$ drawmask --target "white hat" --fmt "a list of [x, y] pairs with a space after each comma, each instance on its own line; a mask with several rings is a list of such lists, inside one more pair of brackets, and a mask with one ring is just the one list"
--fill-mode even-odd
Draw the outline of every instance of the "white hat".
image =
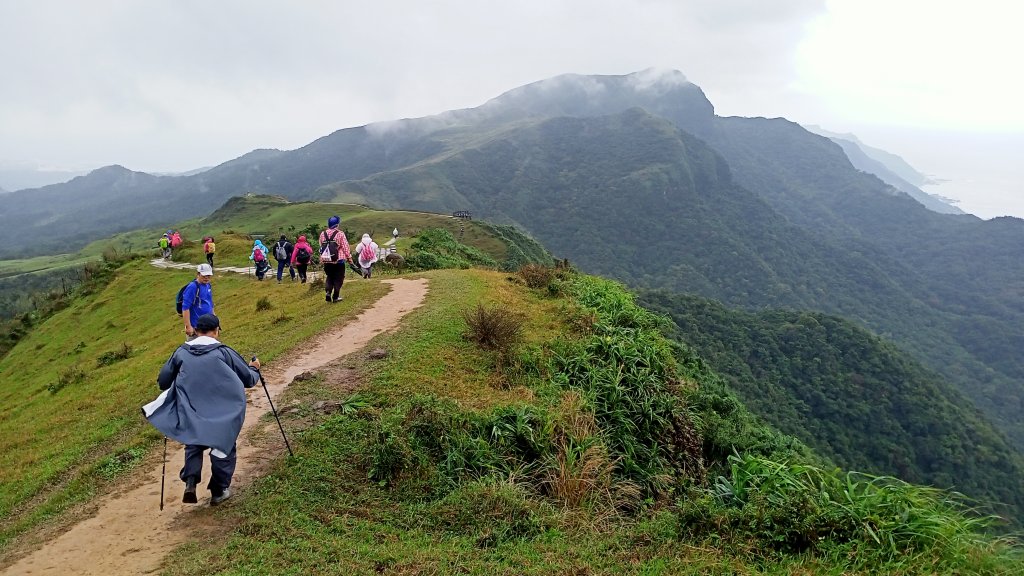
[[197, 268], [198, 275], [207, 276], [213, 276], [213, 271], [211, 264], [201, 264]]

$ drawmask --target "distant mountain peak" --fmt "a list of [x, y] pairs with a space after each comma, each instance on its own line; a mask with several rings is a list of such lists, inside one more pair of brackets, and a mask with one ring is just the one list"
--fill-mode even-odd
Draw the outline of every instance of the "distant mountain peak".
[[632, 84], [638, 90], [646, 90], [654, 88], [671, 87], [692, 84], [682, 72], [672, 69], [653, 67], [625, 75], [625, 79]]
[[498, 101], [505, 99], [536, 96], [548, 93], [575, 89], [591, 96], [600, 96], [613, 89], [631, 88], [633, 92], [659, 96], [679, 87], [695, 87], [681, 71], [653, 67], [624, 75], [587, 75], [571, 73], [556, 76], [528, 84], [509, 91], [491, 101]]
[[88, 173], [88, 175], [100, 175], [123, 174], [132, 173], [133, 171], [119, 164], [115, 164], [98, 168]]

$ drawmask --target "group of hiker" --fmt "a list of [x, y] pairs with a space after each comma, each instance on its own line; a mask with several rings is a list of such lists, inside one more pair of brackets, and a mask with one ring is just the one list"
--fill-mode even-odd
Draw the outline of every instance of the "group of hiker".
[[[320, 233], [318, 240], [320, 251], [316, 259], [322, 265], [325, 278], [326, 301], [333, 302], [341, 300], [340, 291], [346, 275], [345, 269], [346, 265], [364, 278], [371, 278], [372, 268], [379, 258], [380, 247], [368, 234], [364, 234], [354, 250], [350, 249], [345, 233], [339, 229], [340, 218], [333, 216], [328, 221], [328, 227]], [[308, 242], [305, 235], [299, 235], [293, 244], [284, 234], [269, 248], [259, 239], [254, 241], [249, 258], [254, 263], [256, 280], [262, 281], [271, 267], [269, 261], [272, 256], [277, 264], [276, 278], [279, 283], [283, 280], [286, 268], [292, 282], [298, 277], [301, 283], [307, 282], [307, 267], [314, 259], [314, 249]]]
[[169, 230], [162, 235], [158, 241], [158, 245], [161, 251], [161, 257], [167, 259], [172, 258], [172, 249], [181, 245], [182, 241], [179, 231]]
[[[185, 484], [182, 503], [198, 503], [196, 488], [201, 480], [203, 453], [210, 450], [211, 478], [207, 486], [211, 493], [210, 505], [216, 505], [231, 497], [230, 486], [237, 459], [236, 441], [244, 421], [246, 404], [245, 390], [260, 382], [260, 362], [254, 355], [249, 363], [236, 351], [219, 341], [222, 326], [216, 315], [211, 284], [213, 276], [213, 258], [216, 248], [213, 237], [205, 237], [204, 246], [207, 262], [196, 266], [196, 277], [179, 291], [177, 304], [182, 318], [186, 341], [177, 348], [161, 369], [157, 378], [160, 396], [142, 408], [144, 415], [164, 436], [185, 444], [185, 463], [178, 476]], [[354, 250], [350, 250], [344, 231], [339, 229], [340, 219], [336, 214], [328, 219], [326, 228], [318, 236], [320, 251], [316, 257], [324, 269], [326, 303], [340, 302], [346, 264], [354, 268], [365, 278], [370, 277], [372, 267], [378, 258], [379, 246], [365, 233]], [[314, 249], [301, 234], [293, 244], [282, 234], [271, 250], [258, 239], [254, 242], [250, 257], [256, 266], [257, 279], [262, 281], [269, 268], [268, 258], [272, 255], [277, 261], [277, 279], [280, 283], [286, 266], [293, 281], [297, 275], [305, 284], [307, 267], [314, 258]], [[161, 240], [167, 239], [170, 245], [176, 236], [180, 245], [180, 234], [168, 232]]]

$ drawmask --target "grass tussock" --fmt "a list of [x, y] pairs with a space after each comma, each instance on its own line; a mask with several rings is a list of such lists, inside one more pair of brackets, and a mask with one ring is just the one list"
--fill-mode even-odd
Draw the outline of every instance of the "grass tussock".
[[108, 366], [117, 362], [130, 358], [133, 352], [133, 347], [124, 341], [116, 350], [105, 352], [97, 358], [97, 367]]
[[487, 307], [479, 303], [475, 308], [464, 312], [463, 317], [467, 326], [466, 338], [484, 349], [496, 351], [508, 356], [523, 339], [523, 320], [521, 316], [505, 306], [499, 305]]
[[47, 389], [51, 394], [55, 394], [62, 390], [68, 386], [77, 384], [85, 381], [87, 374], [76, 366], [72, 366], [62, 371], [58, 376], [56, 381], [48, 385]]
[[261, 296], [256, 302], [255, 306], [255, 310], [258, 312], [272, 310], [274, 307], [268, 296]]

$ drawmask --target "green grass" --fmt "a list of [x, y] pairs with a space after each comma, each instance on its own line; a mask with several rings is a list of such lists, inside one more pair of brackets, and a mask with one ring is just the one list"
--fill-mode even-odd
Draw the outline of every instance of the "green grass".
[[[156, 396], [155, 375], [164, 361], [183, 340], [181, 319], [173, 311], [173, 297], [179, 287], [194, 276], [191, 272], [154, 269], [144, 261], [130, 263], [104, 290], [77, 300], [27, 335], [0, 364], [0, 544], [42, 519], [91, 496], [100, 482], [108, 477], [104, 457], [158, 439], [139, 416], [139, 407]], [[222, 340], [244, 354], [257, 353], [266, 362], [271, 362], [299, 342], [352, 315], [381, 296], [388, 288], [378, 282], [346, 282], [344, 303], [326, 307], [320, 293], [310, 293], [305, 285], [255, 281], [251, 278], [226, 273], [215, 276], [213, 285], [217, 312], [224, 328]], [[265, 296], [273, 305], [273, 311], [256, 312], [256, 301]], [[131, 346], [131, 355], [112, 363], [109, 359], [124, 353], [126, 343]], [[64, 386], [55, 386], [70, 370], [83, 374], [80, 378], [64, 378]]]

